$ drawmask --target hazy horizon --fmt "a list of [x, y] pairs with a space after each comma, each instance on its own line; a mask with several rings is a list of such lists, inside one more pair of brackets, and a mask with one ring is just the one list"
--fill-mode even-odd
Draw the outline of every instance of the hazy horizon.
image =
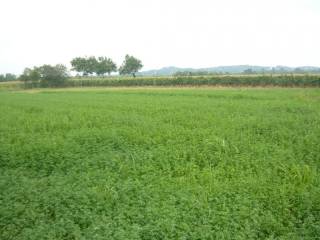
[[312, 0], [267, 0], [256, 1], [252, 0], [238, 1], [234, 0], [218, 1], [203, 0], [191, 1], [173, 0], [155, 1], [139, 0], [135, 1], [123, 0], [112, 1], [92, 0], [71, 1], [33, 0], [28, 1], [18, 0], [5, 0], [0, 3], [2, 11], [0, 18], [0, 25], [2, 30], [0, 40], [0, 74], [9, 72], [17, 74], [21, 73], [25, 67], [31, 67], [40, 65], [61, 63], [70, 67], [69, 63], [72, 58], [79, 56], [106, 56], [112, 58], [119, 66], [123, 60], [125, 54], [130, 54], [142, 60], [143, 66], [143, 71], [171, 66], [186, 68], [205, 68], [232, 65], [287, 66], [291, 67], [306, 66], [319, 66], [320, 49], [318, 45], [320, 41], [320, 1]]

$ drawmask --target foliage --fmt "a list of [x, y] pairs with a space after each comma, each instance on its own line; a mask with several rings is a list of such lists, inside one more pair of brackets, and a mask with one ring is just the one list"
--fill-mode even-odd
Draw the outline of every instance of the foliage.
[[124, 62], [122, 64], [119, 69], [119, 75], [132, 74], [134, 78], [135, 76], [135, 75], [143, 66], [140, 60], [132, 56], [126, 54]]
[[245, 74], [258, 74], [250, 68], [247, 69], [242, 72]]
[[81, 57], [77, 57], [73, 59], [72, 60], [71, 62], [72, 70], [82, 73], [82, 75], [87, 75], [86, 67], [87, 63], [86, 59]]
[[115, 63], [112, 60], [112, 59], [105, 57], [98, 57], [96, 65], [95, 72], [98, 76], [103, 75], [107, 73], [108, 73], [109, 76], [112, 72], [116, 72], [117, 71], [117, 67]]
[[16, 75], [9, 73], [5, 73], [7, 74], [0, 74], [0, 82], [15, 81], [17, 79]]
[[40, 78], [41, 80], [41, 75], [38, 67], [33, 67], [32, 69], [30, 68], [25, 68], [23, 72], [19, 77], [19, 80], [23, 81], [25, 85], [26, 88], [30, 88], [39, 86]]
[[221, 76], [217, 75], [199, 76], [187, 76], [165, 77], [137, 77], [134, 79], [125, 76], [117, 77], [113, 77], [105, 79], [101, 78], [78, 78], [70, 79], [70, 81], [66, 82], [66, 86], [72, 87], [85, 86], [228, 86], [226, 87], [235, 86], [246, 86], [257, 87], [259, 86], [264, 87], [268, 86], [291, 87], [320, 87], [320, 75], [315, 75], [289, 74], [287, 75], [225, 75]]
[[175, 73], [172, 75], [177, 77], [180, 76], [199, 76], [212, 75], [216, 75], [219, 73], [214, 73], [206, 71], [179, 71]]
[[116, 71], [117, 70], [117, 66], [116, 65], [112, 60], [112, 59], [105, 57], [99, 57], [97, 58], [93, 56], [89, 57], [85, 58], [79, 57], [75, 58], [71, 61], [72, 69], [73, 70], [82, 73], [83, 77], [94, 73], [99, 76], [103, 75], [107, 73], [110, 75], [111, 73]]
[[95, 73], [95, 71], [97, 67], [98, 62], [97, 61], [95, 57], [93, 56], [90, 57], [86, 59], [85, 72], [86, 75]]
[[81, 74], [85, 76], [86, 76], [94, 73], [97, 67], [97, 63], [98, 63], [95, 57], [93, 56], [89, 57], [87, 57], [85, 58], [79, 57], [75, 58], [71, 61], [72, 69], [72, 70], [83, 73]]
[[79, 90], [50, 90], [23, 92], [17, 94], [1, 91], [0, 120], [0, 239], [213, 239], [316, 239], [320, 234], [320, 151], [319, 147], [320, 129], [319, 89], [230, 89], [226, 90], [190, 89], [143, 89]]
[[58, 64], [54, 66], [49, 65], [45, 65], [38, 67], [34, 67], [33, 69], [27, 68], [24, 71], [22, 75], [20, 75], [19, 79], [25, 82], [25, 87], [52, 87], [63, 86], [68, 77], [68, 74], [67, 69], [64, 65]]
[[[63, 83], [62, 87], [82, 87], [89, 86], [96, 87], [103, 86], [107, 87], [128, 86], [224, 86], [228, 87], [232, 86], [265, 87], [269, 86], [290, 87], [320, 87], [320, 75], [291, 74], [277, 75], [257, 75], [252, 74], [248, 75], [221, 75], [193, 76], [158, 77], [137, 77], [133, 79], [127, 76], [115, 76], [106, 78], [92, 77], [71, 78]], [[27, 84], [26, 87], [35, 87], [36, 85]]]
[[40, 67], [39, 68], [39, 72], [41, 76], [41, 85], [44, 86], [55, 87], [59, 86], [63, 86], [64, 83], [68, 77], [67, 69], [64, 65], [60, 64], [58, 64], [54, 66], [48, 65], [44, 65]]

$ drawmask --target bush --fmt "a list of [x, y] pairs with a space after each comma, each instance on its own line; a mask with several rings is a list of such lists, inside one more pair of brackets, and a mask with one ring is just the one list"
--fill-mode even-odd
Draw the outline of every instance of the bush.
[[54, 66], [49, 65], [45, 65], [38, 67], [34, 67], [33, 69], [27, 68], [25, 69], [23, 73], [19, 78], [21, 80], [25, 82], [25, 87], [27, 88], [42, 87], [55, 87], [64, 86], [68, 76], [67, 68], [64, 65], [58, 64]]
[[47, 87], [45, 86], [52, 87], [63, 86], [67, 78], [68, 78], [67, 69], [64, 65], [58, 64], [54, 66], [48, 65], [44, 65], [39, 68], [39, 70], [41, 77], [41, 86]]

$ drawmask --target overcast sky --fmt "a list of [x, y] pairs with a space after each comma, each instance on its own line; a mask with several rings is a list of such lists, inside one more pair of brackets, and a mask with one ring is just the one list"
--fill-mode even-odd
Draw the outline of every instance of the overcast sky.
[[320, 66], [320, 0], [156, 0], [0, 0], [0, 73], [10, 72], [19, 73], [26, 67], [31, 67], [35, 65], [63, 63], [69, 66], [69, 62], [73, 57], [90, 55], [111, 57], [120, 65], [126, 53], [136, 56], [143, 61], [145, 70], [167, 66], [190, 67], [209, 67], [223, 65], [232, 65], [245, 64], [273, 66], [277, 65], [300, 66], [309, 65]]

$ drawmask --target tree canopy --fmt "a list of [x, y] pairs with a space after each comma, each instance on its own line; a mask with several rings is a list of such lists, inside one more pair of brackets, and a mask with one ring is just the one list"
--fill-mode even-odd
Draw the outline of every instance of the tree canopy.
[[87, 73], [86, 69], [87, 61], [85, 58], [77, 57], [71, 60], [71, 62], [72, 70], [82, 73], [82, 75], [86, 75]]
[[58, 64], [54, 66], [48, 65], [44, 65], [40, 67], [39, 68], [39, 72], [41, 76], [41, 81], [42, 85], [49, 86], [53, 86], [53, 87], [57, 86], [61, 86], [68, 77], [67, 69], [66, 66], [65, 66], [61, 64]]
[[143, 66], [140, 60], [132, 56], [126, 54], [125, 59], [119, 69], [119, 75], [132, 74], [134, 78], [135, 76], [135, 75]]
[[72, 68], [72, 70], [82, 73], [83, 77], [94, 73], [99, 76], [103, 75], [107, 73], [110, 75], [113, 72], [117, 71], [117, 67], [115, 63], [113, 62], [111, 58], [103, 57], [102, 56], [97, 58], [93, 56], [89, 57], [78, 57], [74, 58], [71, 62]]
[[112, 59], [105, 57], [98, 57], [96, 66], [95, 71], [97, 75], [103, 75], [107, 73], [110, 75], [112, 71], [113, 72], [117, 71], [117, 66], [112, 60]]
[[35, 83], [40, 83], [41, 86], [50, 86], [54, 87], [63, 85], [63, 84], [68, 77], [67, 67], [61, 64], [58, 64], [54, 66], [50, 65], [43, 65], [39, 67], [27, 68], [24, 71], [22, 75], [20, 75], [19, 79], [26, 82], [26, 83], [30, 82]]
[[9, 73], [5, 73], [7, 74], [0, 74], [0, 82], [11, 81], [13, 81], [17, 79], [16, 75]]

